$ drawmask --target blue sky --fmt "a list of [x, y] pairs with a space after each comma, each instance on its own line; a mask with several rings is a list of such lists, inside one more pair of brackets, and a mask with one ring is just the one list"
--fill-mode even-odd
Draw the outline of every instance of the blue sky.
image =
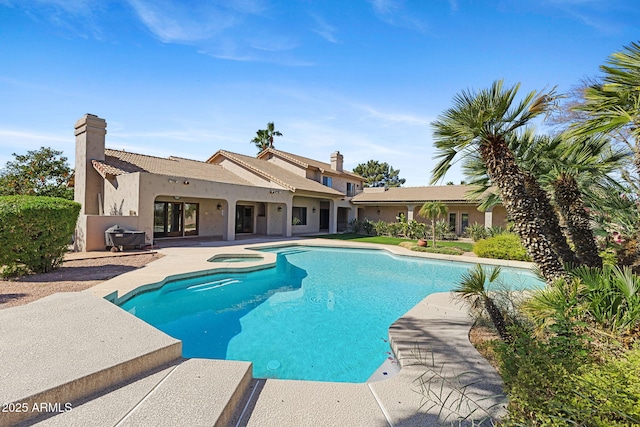
[[[249, 140], [271, 120], [283, 134], [274, 147], [327, 162], [332, 151], [342, 152], [348, 169], [372, 159], [391, 163], [411, 185], [427, 185], [434, 165], [430, 123], [451, 104], [452, 97], [461, 90], [484, 88], [502, 78], [509, 84], [522, 83], [521, 92], [554, 87], [565, 92], [585, 77], [595, 76], [607, 56], [640, 37], [640, 11], [635, 1], [603, 0], [349, 0], [299, 1], [252, 0], [222, 1], [132, 0], [0, 0], [0, 166], [13, 158], [11, 154], [48, 146], [59, 149], [73, 162], [74, 152], [73, 123], [86, 112], [108, 120], [107, 147], [164, 157], [175, 155], [204, 161], [219, 148], [255, 156], [256, 150]], [[446, 179], [458, 182], [462, 177], [455, 169]]]

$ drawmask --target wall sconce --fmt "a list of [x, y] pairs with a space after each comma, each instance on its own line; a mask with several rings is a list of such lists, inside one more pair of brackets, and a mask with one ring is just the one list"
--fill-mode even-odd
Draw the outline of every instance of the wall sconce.
[[377, 213], [379, 216], [381, 212], [379, 208], [377, 209]]
[[218, 209], [216, 210], [221, 210], [222, 208], [222, 206], [219, 202], [216, 207]]
[[186, 180], [182, 183], [185, 185], [189, 185], [191, 183], [187, 180]]
[[168, 179], [169, 183], [174, 183], [178, 182], [174, 179], [170, 178]]
[[176, 200], [180, 200], [181, 197], [179, 196], [174, 196], [172, 197]]
[[270, 190], [269, 193], [272, 194], [279, 194], [282, 192], [279, 190]]
[[278, 212], [281, 212], [282, 211], [282, 207], [280, 206], [278, 206], [277, 209]]
[[312, 209], [313, 214], [314, 213], [316, 212], [316, 208], [314, 206]]

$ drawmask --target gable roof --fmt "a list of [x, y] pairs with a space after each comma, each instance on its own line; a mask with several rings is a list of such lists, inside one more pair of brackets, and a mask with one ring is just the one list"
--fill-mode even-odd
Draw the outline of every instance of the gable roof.
[[319, 169], [321, 173], [347, 176], [354, 179], [362, 181], [365, 179], [359, 175], [348, 171], [338, 171], [332, 168], [330, 163], [326, 163], [294, 154], [274, 149], [275, 148], [267, 148], [258, 154], [257, 158], [267, 160], [269, 153], [290, 161], [293, 163], [297, 164], [304, 168]]
[[443, 186], [398, 187], [385, 189], [384, 188], [367, 190], [355, 196], [351, 201], [355, 204], [386, 203], [423, 203], [427, 201], [457, 202], [462, 203], [479, 203], [479, 201], [469, 200], [465, 194], [474, 187], [463, 185], [445, 185]]
[[254, 185], [220, 166], [204, 162], [176, 157], [163, 158], [117, 150], [105, 149], [105, 161], [92, 160], [93, 167], [104, 177], [108, 175], [115, 176], [139, 172], [146, 172], [160, 175], [171, 176], [242, 185]]
[[244, 167], [262, 177], [276, 183], [293, 192], [300, 190], [327, 194], [333, 196], [344, 196], [344, 194], [320, 183], [294, 173], [274, 163], [258, 158], [244, 155], [223, 150], [220, 150], [209, 158], [208, 162], [214, 162], [221, 157], [226, 158]]

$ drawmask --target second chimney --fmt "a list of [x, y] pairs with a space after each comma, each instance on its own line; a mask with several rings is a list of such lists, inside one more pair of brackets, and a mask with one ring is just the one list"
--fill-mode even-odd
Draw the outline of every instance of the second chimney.
[[331, 168], [334, 170], [341, 172], [343, 171], [343, 155], [338, 151], [337, 151], [331, 154]]

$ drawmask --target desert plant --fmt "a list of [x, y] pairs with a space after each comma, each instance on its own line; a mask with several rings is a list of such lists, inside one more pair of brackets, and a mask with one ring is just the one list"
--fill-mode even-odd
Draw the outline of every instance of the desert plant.
[[0, 264], [3, 268], [2, 275], [9, 276], [29, 272], [39, 273], [51, 271], [59, 266], [72, 238], [80, 208], [80, 204], [66, 199], [47, 197], [29, 196], [5, 196], [0, 198]]
[[471, 239], [475, 242], [482, 239], [489, 237], [488, 234], [487, 228], [483, 225], [475, 223], [466, 228], [465, 231]]

